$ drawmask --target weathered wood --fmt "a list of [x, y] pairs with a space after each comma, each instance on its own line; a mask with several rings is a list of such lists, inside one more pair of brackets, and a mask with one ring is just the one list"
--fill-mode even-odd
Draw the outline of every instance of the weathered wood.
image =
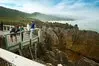
[[1, 30], [0, 32], [0, 48], [4, 48], [4, 50], [6, 46], [4, 40], [4, 35], [2, 34], [4, 34]]
[[29, 46], [29, 51], [32, 59], [34, 59], [33, 56], [32, 49], [31, 51], [31, 46]]
[[13, 53], [0, 48], [0, 54], [1, 52], [0, 56], [1, 58], [9, 62], [10, 63], [15, 65], [16, 66], [46, 66], [44, 65], [39, 63], [32, 60], [30, 60], [28, 59]]
[[[34, 43], [39, 41], [39, 36], [38, 35], [35, 35], [31, 32], [31, 35], [27, 34], [26, 31], [24, 32], [24, 41], [22, 41], [22, 39], [21, 39], [21, 34], [19, 36], [17, 36], [17, 42], [14, 41], [14, 42], [11, 42], [10, 37], [11, 34], [7, 34], [5, 33], [6, 35], [5, 36], [6, 47], [8, 50], [13, 51], [13, 50], [19, 49], [19, 48], [22, 49], [24, 46], [29, 45], [29, 44], [32, 45]], [[39, 33], [40, 36], [40, 33]], [[38, 31], [38, 32], [40, 32]], [[33, 36], [31, 37], [31, 36]], [[38, 29], [37, 29], [38, 30]], [[20, 32], [19, 32], [20, 33]], [[14, 37], [13, 38], [14, 38]]]
[[[37, 29], [38, 33], [35, 32], [34, 30], [34, 33], [32, 33], [32, 30], [30, 34], [26, 33], [26, 31], [23, 33], [23, 36], [24, 36], [23, 41], [22, 41], [22, 36], [21, 36], [21, 33], [19, 31], [20, 35], [17, 35], [17, 42], [15, 41], [15, 37], [13, 36], [14, 41], [13, 42], [10, 40], [10, 36], [11, 34], [8, 33], [5, 33], [4, 37], [5, 36], [5, 43], [6, 43], [6, 46], [5, 46], [7, 50], [12, 51], [12, 52], [18, 52], [18, 54], [20, 54], [21, 56], [24, 56], [24, 52], [23, 52], [25, 47], [29, 47], [27, 49], [29, 53], [29, 56], [31, 59], [37, 59], [37, 45], [39, 41], [39, 38], [40, 38], [40, 32], [39, 29]], [[33, 45], [34, 45], [34, 48], [33, 48]], [[34, 33], [36, 33], [35, 35]], [[34, 49], [34, 51], [32, 49]], [[31, 34], [31, 35], [30, 35]], [[34, 55], [34, 56], [33, 56]], [[28, 57], [28, 56], [27, 57]]]

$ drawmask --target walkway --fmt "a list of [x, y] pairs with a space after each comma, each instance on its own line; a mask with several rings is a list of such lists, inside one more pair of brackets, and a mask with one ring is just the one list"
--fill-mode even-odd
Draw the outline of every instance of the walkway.
[[10, 62], [8, 63], [12, 63], [7, 65], [9, 66], [46, 66], [42, 64], [34, 61], [33, 60], [29, 60], [29, 59], [23, 57], [13, 53], [0, 48], [0, 57], [5, 60], [8, 61]]
[[[17, 65], [15, 66], [39, 66], [37, 65], [41, 66], [45, 66], [41, 64], [31, 60], [25, 58], [13, 53], [9, 52], [10, 51], [15, 52], [13, 51], [18, 51], [21, 56], [22, 54], [22, 50], [24, 49], [21, 49], [25, 47], [25, 46], [30, 48], [26, 50], [29, 50], [30, 55], [32, 58], [33, 60], [35, 56], [35, 60], [37, 57], [37, 45], [39, 41], [40, 31], [39, 32], [40, 29], [39, 28], [35, 28], [35, 30], [33, 32], [29, 31], [24, 31], [23, 36], [23, 42], [22, 39], [22, 35], [20, 31], [17, 35], [17, 42], [16, 42], [14, 37], [13, 36], [14, 41], [12, 43], [10, 36], [11, 35], [9, 31], [7, 31], [7, 30], [3, 32], [4, 38], [5, 38], [5, 42], [6, 46], [5, 44], [6, 49], [5, 47], [6, 50], [4, 50], [0, 48], [0, 57], [5, 60], [9, 62], [10, 63], [15, 65], [13, 66]], [[34, 48], [34, 53], [35, 53], [33, 58], [32, 48]], [[12, 66], [14, 65], [10, 65]], [[18, 58], [15, 58], [16, 57]], [[23, 63], [20, 63], [21, 62]]]
[[[32, 45], [34, 42], [38, 42], [39, 40], [39, 36], [38, 35], [39, 29], [36, 28], [33, 32], [33, 33], [26, 31], [24, 31], [23, 36], [23, 42], [22, 39], [21, 33], [20, 31], [17, 35], [17, 41], [15, 41], [15, 37], [13, 37], [13, 42], [12, 42], [10, 37], [11, 33], [10, 35], [9, 31], [5, 31], [4, 34], [5, 34], [4, 37], [5, 35], [6, 47], [8, 50], [13, 50], [17, 48], [17, 49], [21, 46], [22, 47], [31, 43]], [[12, 48], [13, 48], [14, 49], [12, 49]]]

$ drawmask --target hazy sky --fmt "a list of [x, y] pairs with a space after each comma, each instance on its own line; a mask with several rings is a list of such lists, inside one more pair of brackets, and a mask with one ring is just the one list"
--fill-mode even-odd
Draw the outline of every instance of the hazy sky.
[[81, 28], [94, 30], [99, 31], [99, 27], [98, 29], [99, 23], [99, 0], [0, 0], [0, 6], [3, 6], [9, 8], [18, 10], [29, 13], [38, 12], [44, 13], [47, 14], [55, 14], [69, 16], [67, 17], [72, 17], [78, 19], [77, 21], [72, 23], [72, 24], [74, 23], [75, 25], [75, 23], [79, 25], [80, 27]]
[[86, 18], [93, 18], [98, 19], [99, 17], [99, 0], [0, 0], [0, 6], [4, 6], [5, 7], [19, 10], [25, 12], [29, 13], [38, 12], [51, 14], [55, 14], [68, 15], [72, 17], [85, 19]]

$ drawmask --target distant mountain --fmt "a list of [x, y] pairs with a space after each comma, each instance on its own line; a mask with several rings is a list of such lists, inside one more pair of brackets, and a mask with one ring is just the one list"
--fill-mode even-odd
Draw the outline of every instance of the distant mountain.
[[37, 12], [31, 13], [33, 14], [26, 13], [16, 10], [7, 8], [0, 6], [0, 17], [4, 17], [15, 18], [27, 18], [38, 19], [42, 21], [46, 21], [57, 20], [75, 20], [71, 18], [69, 18], [60, 17], [52, 15], [48, 15]]
[[16, 10], [7, 8], [0, 6], [0, 17], [9, 17], [16, 18], [25, 17], [29, 17], [30, 14], [26, 13]]
[[53, 15], [41, 14], [43, 13], [34, 12], [36, 13], [32, 13], [32, 16], [35, 16], [32, 18], [34, 18], [45, 21], [58, 20], [56, 21], [67, 20], [75, 20], [71, 18], [67, 18], [66, 16], [66, 18]]

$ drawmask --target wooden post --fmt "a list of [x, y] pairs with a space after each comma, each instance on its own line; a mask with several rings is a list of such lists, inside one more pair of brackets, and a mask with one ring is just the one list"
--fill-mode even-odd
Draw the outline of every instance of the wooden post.
[[38, 29], [38, 38], [39, 36], [38, 41], [41, 42], [41, 29]]
[[22, 42], [22, 35], [20, 30], [20, 42]]
[[34, 59], [33, 56], [32, 50], [31, 49], [31, 45], [29, 45], [29, 49], [32, 60]]
[[5, 39], [6, 49], [8, 49], [8, 46], [7, 35], [5, 35]]
[[30, 30], [30, 39], [34, 38], [32, 36], [32, 33], [33, 35], [32, 30]]
[[22, 52], [22, 46], [20, 42], [19, 47], [19, 49], [18, 50], [20, 55], [22, 56], [23, 55]]
[[7, 25], [6, 27], [6, 32], [7, 30]]
[[4, 30], [4, 25], [3, 27], [3, 32]]
[[32, 30], [30, 30], [30, 45], [32, 44], [32, 40], [31, 42], [32, 38]]
[[[5, 40], [4, 36], [0, 34], [0, 48], [6, 49], [6, 45], [4, 40]], [[0, 31], [0, 33], [4, 33], [2, 32]]]
[[4, 25], [3, 27], [3, 32], [4, 30]]
[[20, 38], [19, 49], [18, 50], [21, 56], [23, 55], [22, 52], [23, 47], [22, 40], [22, 36], [20, 31]]
[[35, 42], [35, 59], [37, 59], [37, 44]]
[[19, 35], [20, 33], [20, 37], [19, 48], [18, 50], [20, 55], [22, 56], [23, 54], [22, 53], [23, 45], [22, 41], [23, 42], [22, 38], [22, 34], [21, 33], [23, 32], [20, 31]]
[[7, 32], [9, 28], [9, 27], [8, 25], [7, 28]]

